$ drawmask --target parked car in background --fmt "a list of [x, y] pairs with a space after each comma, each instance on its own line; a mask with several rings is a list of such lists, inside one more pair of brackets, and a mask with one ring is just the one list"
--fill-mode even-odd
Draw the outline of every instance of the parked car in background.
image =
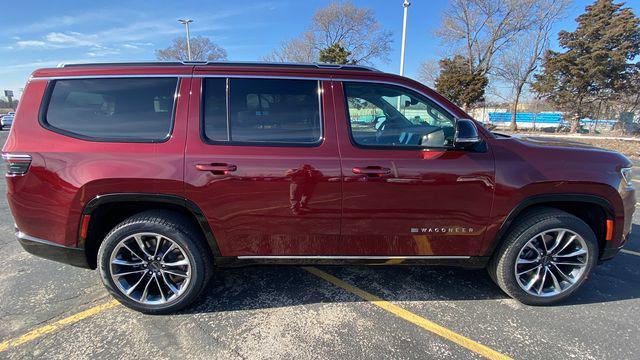
[[597, 263], [613, 258], [628, 240], [636, 200], [630, 161], [621, 154], [570, 142], [509, 137], [489, 132], [441, 95], [414, 80], [356, 65], [240, 63], [191, 63], [89, 64], [34, 71], [25, 89], [16, 123], [2, 151], [7, 164], [8, 201], [15, 220], [17, 238], [26, 251], [50, 259], [96, 270], [110, 293], [126, 306], [147, 313], [165, 313], [185, 307], [198, 297], [217, 266], [264, 264], [397, 264], [446, 265], [485, 268], [504, 292], [526, 304], [543, 305], [564, 299], [579, 289]]
[[12, 126], [14, 118], [14, 115], [10, 114], [8, 114], [3, 116], [0, 119], [0, 130], [4, 130], [4, 129]]

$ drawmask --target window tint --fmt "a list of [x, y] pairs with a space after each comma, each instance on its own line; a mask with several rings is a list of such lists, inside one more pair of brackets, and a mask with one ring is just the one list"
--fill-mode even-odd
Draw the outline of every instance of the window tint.
[[356, 144], [366, 146], [419, 147], [446, 147], [452, 145], [454, 134], [454, 118], [449, 114], [431, 101], [416, 93], [398, 86], [369, 83], [353, 83], [345, 82], [344, 86], [347, 102], [350, 126], [352, 137]]
[[123, 78], [119, 79], [76, 79], [55, 81], [51, 94], [45, 118], [45, 126], [75, 136], [100, 140], [127, 141], [158, 141], [166, 139], [170, 134], [177, 82], [175, 78]]
[[226, 88], [227, 80], [222, 78], [206, 79], [204, 83], [203, 90], [204, 107], [203, 111], [204, 117], [204, 134], [208, 139], [216, 141], [228, 141], [227, 122]]
[[224, 87], [220, 79], [206, 79], [204, 89], [204, 129], [206, 137], [211, 140], [226, 141], [241, 143], [311, 144], [317, 143], [321, 137], [321, 130], [318, 81], [267, 79], [229, 79], [229, 130], [227, 126], [224, 98]]

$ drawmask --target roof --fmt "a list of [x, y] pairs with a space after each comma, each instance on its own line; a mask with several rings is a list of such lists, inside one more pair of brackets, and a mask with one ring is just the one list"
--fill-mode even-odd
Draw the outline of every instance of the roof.
[[59, 68], [80, 67], [113, 66], [178, 66], [182, 65], [187, 66], [214, 66], [218, 67], [229, 66], [247, 66], [256, 67], [279, 68], [291, 68], [316, 69], [326, 69], [360, 71], [366, 71], [379, 72], [379, 70], [371, 67], [359, 65], [346, 65], [322, 63], [299, 63], [277, 62], [238, 62], [216, 61], [184, 61], [180, 62], [113, 62], [91, 63], [61, 64], [58, 65]]

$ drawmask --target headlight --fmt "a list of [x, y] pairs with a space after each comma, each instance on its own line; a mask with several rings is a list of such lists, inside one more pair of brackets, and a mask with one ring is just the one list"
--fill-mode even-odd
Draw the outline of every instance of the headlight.
[[620, 170], [622, 176], [625, 181], [627, 186], [631, 186], [633, 185], [632, 181], [633, 177], [632, 171], [632, 167], [626, 167], [628, 168], [623, 168]]

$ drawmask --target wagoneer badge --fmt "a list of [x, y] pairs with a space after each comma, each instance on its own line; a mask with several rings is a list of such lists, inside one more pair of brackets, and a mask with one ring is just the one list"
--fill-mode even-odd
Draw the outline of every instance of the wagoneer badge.
[[459, 227], [426, 227], [422, 228], [410, 228], [411, 233], [471, 233], [475, 230], [473, 228]]

